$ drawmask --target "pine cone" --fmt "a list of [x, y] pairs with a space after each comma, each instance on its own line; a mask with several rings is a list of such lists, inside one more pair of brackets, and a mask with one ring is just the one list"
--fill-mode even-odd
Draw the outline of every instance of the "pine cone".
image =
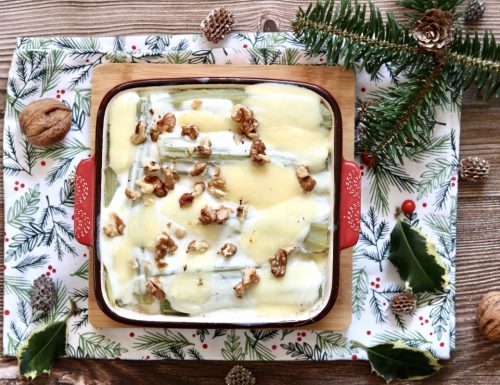
[[235, 365], [229, 372], [225, 378], [226, 385], [255, 385], [256, 381], [251, 372], [251, 371], [239, 365]]
[[488, 161], [482, 158], [475, 156], [460, 159], [460, 179], [468, 181], [476, 182], [481, 181], [487, 178], [490, 170], [490, 165]]
[[232, 31], [235, 25], [236, 21], [232, 13], [223, 7], [218, 7], [211, 11], [204, 21], [200, 25], [203, 33], [207, 40], [211, 42], [216, 43], [222, 39], [228, 34]]
[[486, 0], [469, 0], [465, 11], [465, 20], [469, 22], [474, 22], [481, 18], [485, 11], [486, 4]]
[[392, 297], [391, 302], [391, 309], [394, 314], [399, 315], [413, 314], [417, 307], [417, 303], [416, 298], [413, 293], [406, 292], [408, 293], [402, 293], [396, 294]]
[[415, 22], [413, 35], [420, 47], [427, 50], [434, 51], [439, 51], [453, 42], [455, 29], [455, 21], [452, 13], [448, 11], [444, 11], [440, 9], [430, 9], [419, 19]]
[[33, 311], [41, 311], [42, 313], [46, 313], [51, 309], [55, 302], [56, 296], [55, 285], [51, 278], [44, 275], [42, 275], [33, 282], [33, 286], [31, 294], [31, 303]]

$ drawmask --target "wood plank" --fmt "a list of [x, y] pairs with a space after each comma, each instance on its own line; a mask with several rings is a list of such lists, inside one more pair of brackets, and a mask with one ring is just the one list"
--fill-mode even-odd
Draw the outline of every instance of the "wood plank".
[[[127, 81], [167, 77], [174, 78], [217, 76], [224, 77], [232, 76], [239, 77], [250, 77], [304, 81], [322, 86], [332, 93], [340, 107], [342, 115], [344, 155], [345, 159], [353, 159], [355, 78], [354, 73], [337, 67], [297, 66], [286, 66], [190, 65], [148, 64], [105, 64], [97, 67], [93, 72], [91, 134], [91, 147], [94, 148], [95, 128], [97, 112], [102, 99], [107, 92], [117, 85]], [[313, 325], [302, 327], [306, 329], [343, 330], [350, 326], [352, 314], [352, 248], [341, 252], [340, 271], [340, 285], [338, 298], [331, 312], [320, 321]], [[89, 301], [89, 320], [95, 327], [123, 327], [123, 325], [112, 320], [103, 313], [96, 302], [93, 287], [93, 278], [92, 258], [90, 258]]]

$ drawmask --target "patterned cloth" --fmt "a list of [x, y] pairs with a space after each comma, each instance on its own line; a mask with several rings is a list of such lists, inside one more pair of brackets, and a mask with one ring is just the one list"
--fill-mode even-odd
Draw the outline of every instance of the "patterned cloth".
[[[69, 321], [68, 355], [74, 357], [140, 359], [302, 360], [367, 359], [364, 352], [351, 348], [352, 340], [368, 345], [397, 338], [410, 345], [429, 350], [438, 358], [448, 358], [454, 344], [456, 177], [459, 119], [458, 112], [440, 111], [433, 138], [426, 151], [405, 162], [404, 167], [384, 169], [376, 173], [364, 165], [361, 236], [354, 253], [353, 290], [353, 323], [347, 331], [244, 330], [208, 329], [189, 330], [128, 328], [118, 329], [98, 329], [89, 324], [87, 309], [89, 271], [87, 249], [75, 242], [72, 219], [74, 195], [70, 177], [79, 161], [90, 156], [89, 118], [92, 68], [101, 63], [129, 62], [245, 64], [322, 64], [324, 55], [312, 56], [287, 33], [257, 34], [233, 34], [218, 45], [207, 43], [199, 35], [106, 37], [100, 38], [19, 38], [9, 75], [4, 133], [5, 244], [4, 328], [3, 332], [4, 354], [13, 355], [21, 341], [26, 338], [33, 327], [63, 317], [69, 306], [69, 297], [76, 302], [81, 311]], [[394, 210], [407, 198], [416, 203], [415, 213], [403, 216], [405, 220], [420, 228], [432, 238], [450, 271], [451, 281], [448, 291], [439, 296], [422, 295], [418, 297], [418, 310], [413, 316], [395, 317], [388, 308], [392, 295], [405, 287], [388, 258], [388, 238], [394, 222]], [[26, 104], [41, 97], [57, 98], [72, 108], [72, 129], [62, 143], [46, 148], [34, 148], [20, 133], [16, 117]], [[30, 299], [31, 282], [43, 273], [56, 281], [57, 303], [49, 314], [42, 317], [31, 312]], [[373, 84], [365, 74], [359, 74], [357, 92], [361, 100], [373, 89], [389, 84], [387, 78]]]

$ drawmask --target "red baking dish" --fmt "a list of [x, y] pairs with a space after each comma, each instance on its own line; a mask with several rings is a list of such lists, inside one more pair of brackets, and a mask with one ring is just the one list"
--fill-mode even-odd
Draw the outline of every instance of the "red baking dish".
[[[75, 183], [75, 208], [74, 223], [76, 239], [93, 250], [94, 291], [99, 305], [103, 312], [113, 320], [126, 324], [149, 327], [168, 327], [191, 328], [205, 327], [214, 328], [246, 328], [250, 327], [285, 328], [302, 326], [316, 322], [330, 312], [336, 300], [339, 288], [339, 267], [340, 251], [353, 246], [358, 238], [360, 215], [360, 170], [356, 164], [343, 158], [342, 153], [342, 125], [341, 112], [337, 103], [330, 93], [318, 85], [291, 81], [249, 78], [209, 78], [157, 79], [141, 80], [124, 83], [110, 90], [103, 99], [97, 113], [95, 145], [95, 152], [93, 156], [80, 162], [76, 170]], [[331, 283], [331, 289], [323, 307], [313, 316], [307, 319], [286, 319], [263, 322], [252, 320], [245, 322], [236, 322], [227, 318], [203, 321], [198, 318], [169, 316], [147, 317], [125, 315], [110, 305], [105, 288], [105, 268], [102, 263], [98, 245], [99, 238], [101, 198], [101, 173], [103, 166], [103, 139], [105, 131], [105, 114], [107, 106], [115, 96], [125, 91], [155, 87], [215, 85], [225, 86], [230, 85], [244, 86], [270, 82], [287, 85], [294, 85], [308, 89], [319, 95], [331, 109], [333, 116], [333, 145], [331, 156], [333, 175], [333, 227], [330, 250], [333, 255]]]

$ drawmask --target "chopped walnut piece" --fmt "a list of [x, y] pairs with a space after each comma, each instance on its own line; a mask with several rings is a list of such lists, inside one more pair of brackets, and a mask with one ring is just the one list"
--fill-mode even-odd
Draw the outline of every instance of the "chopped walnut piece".
[[156, 238], [156, 242], [155, 257], [156, 261], [160, 261], [162, 259], [167, 255], [173, 255], [177, 249], [177, 246], [174, 240], [170, 237], [166, 231], [164, 231]]
[[197, 285], [199, 286], [203, 286], [203, 279], [202, 278], [198, 278], [198, 282]]
[[242, 202], [240, 199], [240, 203], [236, 210], [236, 215], [240, 220], [240, 222], [243, 222], [247, 216], [248, 210], [246, 206], [242, 204]]
[[234, 244], [230, 243], [225, 243], [222, 247], [218, 253], [219, 254], [224, 256], [225, 257], [230, 257], [234, 255], [237, 251], [237, 247]]
[[161, 168], [158, 162], [157, 162], [153, 160], [146, 162], [143, 167], [146, 174], [150, 174], [160, 170]]
[[127, 198], [133, 201], [135, 201], [140, 198], [140, 195], [135, 192], [132, 190], [128, 188], [125, 189], [125, 194]]
[[271, 264], [271, 271], [274, 276], [279, 278], [284, 276], [286, 272], [287, 261], [288, 255], [291, 250], [288, 248], [284, 248], [286, 249], [279, 249], [279, 251], [272, 257], [269, 260]]
[[210, 156], [212, 153], [211, 146], [211, 142], [209, 138], [207, 137], [203, 137], [200, 141], [199, 145], [195, 147], [195, 151], [199, 153], [200, 155], [205, 156]]
[[192, 125], [182, 125], [181, 130], [181, 135], [183, 136], [187, 136], [192, 140], [194, 140], [198, 138], [199, 132], [198, 128], [194, 125], [190, 124]]
[[221, 175], [221, 171], [219, 167], [215, 165], [215, 171], [212, 177], [208, 182], [208, 191], [213, 195], [219, 198], [225, 196], [226, 194], [226, 184], [225, 180]]
[[191, 169], [189, 173], [192, 176], [197, 176], [201, 175], [207, 171], [207, 163], [203, 162], [199, 162], [201, 163], [195, 163]]
[[168, 132], [172, 132], [175, 126], [176, 122], [176, 118], [173, 113], [169, 112], [163, 116], [160, 120], [155, 123], [151, 129], [150, 135], [153, 142], [157, 142], [160, 134]]
[[193, 193], [188, 192], [183, 194], [182, 194], [180, 198], [179, 199], [179, 204], [181, 208], [191, 205], [193, 201], [195, 196], [194, 197]]
[[205, 207], [201, 209], [200, 214], [199, 220], [200, 224], [206, 225], [210, 224], [214, 222], [216, 218], [216, 212], [211, 208], [207, 205]]
[[169, 167], [163, 167], [162, 170], [164, 176], [164, 180], [165, 186], [168, 190], [173, 190], [175, 186], [175, 184], [180, 180], [180, 176], [176, 171]]
[[316, 181], [310, 175], [307, 166], [302, 165], [298, 165], [296, 168], [296, 173], [299, 180], [299, 182], [302, 188], [305, 193], [309, 192], [313, 190], [316, 184]]
[[243, 277], [242, 282], [246, 285], [250, 284], [251, 283], [257, 283], [261, 280], [257, 273], [255, 267], [247, 267], [242, 271]]
[[124, 223], [118, 215], [114, 213], [110, 213], [111, 218], [111, 222], [103, 226], [103, 233], [109, 237], [114, 237], [122, 235], [125, 227]]
[[265, 152], [266, 148], [265, 143], [258, 139], [254, 140], [253, 141], [250, 150], [249, 154], [252, 161], [259, 164], [268, 163], [272, 160], [269, 157]]
[[161, 197], [165, 197], [168, 193], [166, 187], [159, 177], [155, 176], [147, 175], [143, 177], [143, 181], [146, 183], [153, 185], [153, 194], [161, 198]]
[[208, 250], [209, 246], [209, 243], [205, 240], [192, 240], [188, 245], [187, 251], [186, 252], [190, 254], [197, 253], [203, 253]]
[[184, 238], [186, 234], [186, 230], [185, 230], [181, 228], [176, 228], [174, 232], [175, 236], [179, 239], [183, 239]]
[[201, 195], [205, 190], [205, 183], [200, 181], [200, 182], [195, 183], [194, 188], [193, 186], [193, 191], [192, 195], [195, 197]]
[[146, 289], [152, 296], [161, 301], [165, 299], [165, 293], [161, 287], [161, 283], [159, 279], [155, 277], [153, 277], [149, 279], [149, 280], [146, 284]]
[[254, 139], [258, 138], [257, 128], [258, 126], [258, 121], [253, 117], [253, 113], [248, 107], [238, 104], [233, 107], [233, 111], [231, 116], [232, 120], [240, 124], [238, 129], [238, 133], [245, 136], [250, 139]]
[[229, 217], [230, 213], [232, 213], [233, 210], [230, 208], [222, 206], [221, 206], [215, 211], [216, 215], [215, 222], [220, 225], [224, 224], [225, 222]]
[[194, 110], [199, 110], [201, 108], [202, 104], [202, 100], [198, 99], [194, 99], [196, 100], [193, 100], [191, 104], [191, 108]]
[[144, 122], [140, 121], [136, 125], [134, 134], [130, 137], [130, 140], [132, 144], [137, 145], [144, 143], [146, 141], [147, 137], [145, 133], [145, 126]]
[[245, 268], [242, 272], [243, 277], [241, 281], [234, 287], [235, 293], [235, 294], [238, 298], [242, 298], [244, 295], [248, 286], [252, 283], [257, 283], [261, 280], [257, 273], [255, 267], [247, 267], [249, 268]]

